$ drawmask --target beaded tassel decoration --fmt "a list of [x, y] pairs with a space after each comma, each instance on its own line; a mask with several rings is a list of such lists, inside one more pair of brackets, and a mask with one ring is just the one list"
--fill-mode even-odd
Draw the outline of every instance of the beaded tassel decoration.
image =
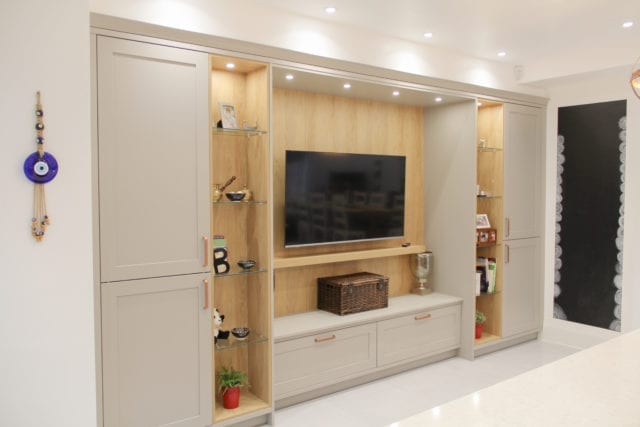
[[[46, 227], [51, 223], [47, 214], [45, 196], [44, 183], [34, 183], [34, 195], [33, 199], [34, 207], [34, 211], [31, 223], [32, 227], [32, 235], [37, 241], [41, 241], [44, 236]], [[44, 134], [43, 109], [41, 103], [41, 96], [39, 90], [37, 93], [37, 101], [35, 114], [36, 116], [36, 123], [35, 127], [37, 135], [36, 140], [38, 157], [41, 162], [44, 157]], [[40, 168], [44, 167], [40, 164]]]

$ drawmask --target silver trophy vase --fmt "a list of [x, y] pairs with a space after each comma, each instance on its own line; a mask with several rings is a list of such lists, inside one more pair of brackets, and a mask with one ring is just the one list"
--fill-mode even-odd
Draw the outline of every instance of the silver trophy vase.
[[411, 255], [411, 272], [418, 282], [418, 286], [413, 288], [411, 292], [420, 295], [425, 295], [430, 293], [433, 291], [428, 286], [428, 280], [433, 264], [433, 252], [424, 252]]

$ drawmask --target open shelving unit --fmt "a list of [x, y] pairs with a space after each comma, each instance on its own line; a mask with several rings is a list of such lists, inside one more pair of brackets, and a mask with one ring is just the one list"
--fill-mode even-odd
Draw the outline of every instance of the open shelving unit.
[[[270, 69], [268, 64], [235, 58], [210, 55], [211, 79], [210, 90], [210, 158], [211, 170], [210, 183], [213, 192], [214, 184], [224, 183], [232, 176], [237, 177], [225, 191], [238, 191], [246, 185], [252, 192], [255, 199], [247, 201], [229, 201], [224, 198], [211, 204], [211, 236], [223, 235], [225, 239], [229, 269], [226, 273], [212, 274], [213, 291], [212, 306], [225, 316], [222, 330], [230, 330], [234, 327], [250, 327], [250, 335], [243, 341], [231, 336], [225, 340], [212, 341], [213, 351], [212, 369], [214, 385], [213, 424], [218, 425], [231, 424], [269, 413], [272, 409], [271, 356], [271, 311], [270, 208], [270, 154], [268, 132], [263, 129], [223, 129], [215, 127], [221, 116], [219, 103], [233, 104], [237, 123], [258, 123], [263, 126], [269, 124], [269, 79]], [[231, 410], [224, 409], [215, 377], [221, 366], [232, 367], [247, 373], [250, 385], [242, 388], [239, 407]], [[257, 264], [248, 271], [237, 266], [238, 260], [253, 259]], [[237, 65], [232, 70], [225, 67], [230, 61]]]
[[475, 347], [500, 339], [501, 335], [502, 309], [502, 271], [503, 207], [503, 134], [502, 103], [482, 100], [482, 106], [478, 106], [477, 131], [477, 181], [479, 193], [476, 198], [476, 213], [488, 215], [491, 227], [496, 230], [496, 241], [489, 243], [476, 243], [476, 257], [495, 259], [496, 266], [495, 291], [488, 293], [482, 293], [476, 296], [475, 302], [476, 310], [483, 312], [487, 319], [483, 326], [483, 333], [481, 338], [475, 340]]

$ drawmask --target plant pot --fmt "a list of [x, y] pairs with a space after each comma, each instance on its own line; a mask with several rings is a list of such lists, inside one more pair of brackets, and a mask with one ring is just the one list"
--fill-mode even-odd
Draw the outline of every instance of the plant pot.
[[231, 387], [227, 388], [223, 394], [223, 407], [226, 409], [236, 409], [239, 405], [240, 391], [240, 387]]
[[476, 323], [475, 326], [475, 339], [478, 339], [482, 337], [482, 334], [483, 324], [479, 323]]

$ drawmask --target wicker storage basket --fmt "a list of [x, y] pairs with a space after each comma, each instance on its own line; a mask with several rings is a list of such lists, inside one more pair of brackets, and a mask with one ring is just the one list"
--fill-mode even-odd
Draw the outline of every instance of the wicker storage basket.
[[374, 309], [383, 308], [388, 306], [388, 277], [367, 272], [359, 272], [359, 273], [337, 276], [318, 278], [318, 309], [328, 311], [340, 315], [355, 313]]

